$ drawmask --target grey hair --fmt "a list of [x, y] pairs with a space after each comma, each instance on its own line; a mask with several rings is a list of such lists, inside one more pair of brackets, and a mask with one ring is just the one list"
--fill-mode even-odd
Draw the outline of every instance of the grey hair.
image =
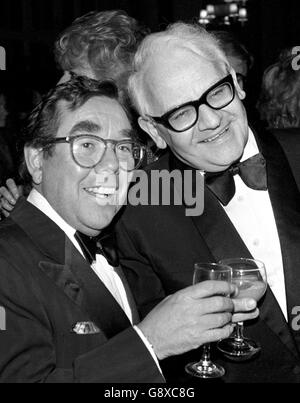
[[129, 79], [128, 86], [129, 94], [133, 104], [139, 114], [144, 115], [147, 107], [145, 93], [144, 95], [143, 76], [145, 71], [145, 67], [148, 61], [154, 58], [156, 54], [164, 50], [168, 45], [176, 43], [185, 47], [195, 50], [202, 55], [205, 59], [225, 65], [229, 71], [230, 66], [225, 54], [220, 47], [219, 42], [215, 36], [196, 24], [189, 24], [181, 22], [177, 22], [168, 26], [166, 30], [161, 32], [150, 34], [142, 41], [135, 55], [133, 62], [133, 71]]

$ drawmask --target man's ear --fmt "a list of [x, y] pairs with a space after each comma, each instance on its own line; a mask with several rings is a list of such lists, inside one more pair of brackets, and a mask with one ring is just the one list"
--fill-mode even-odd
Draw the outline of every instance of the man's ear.
[[33, 183], [36, 185], [40, 185], [42, 181], [42, 177], [43, 155], [43, 151], [42, 149], [38, 149], [31, 147], [25, 147], [24, 152], [25, 159], [27, 167], [27, 168], [32, 177]]
[[138, 121], [139, 125], [143, 131], [145, 131], [153, 140], [158, 148], [163, 149], [164, 149], [168, 146], [167, 145], [165, 141], [161, 136], [158, 131], [155, 125], [151, 119], [148, 119], [143, 117], [139, 117]]
[[246, 98], [246, 93], [240, 86], [237, 80], [236, 73], [234, 69], [232, 67], [230, 70], [230, 74], [232, 75], [234, 82], [234, 86], [235, 84], [236, 91], [240, 99], [243, 100]]

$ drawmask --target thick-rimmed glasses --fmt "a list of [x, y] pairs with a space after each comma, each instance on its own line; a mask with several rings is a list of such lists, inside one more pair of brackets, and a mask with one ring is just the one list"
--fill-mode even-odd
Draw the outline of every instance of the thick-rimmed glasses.
[[118, 141], [116, 140], [106, 140], [94, 135], [80, 135], [76, 136], [61, 137], [54, 139], [53, 143], [70, 143], [72, 157], [75, 163], [81, 167], [86, 168], [93, 168], [100, 163], [109, 144], [114, 151], [119, 162], [120, 169], [127, 171], [133, 171], [139, 167], [143, 159], [145, 152], [145, 147], [140, 143], [130, 139], [126, 139]]
[[231, 103], [235, 96], [235, 88], [232, 76], [230, 74], [216, 83], [203, 93], [201, 97], [197, 100], [188, 102], [173, 109], [160, 117], [148, 116], [156, 122], [175, 132], [182, 132], [187, 130], [194, 126], [198, 120], [200, 105], [204, 104], [215, 110], [219, 110], [225, 107]]

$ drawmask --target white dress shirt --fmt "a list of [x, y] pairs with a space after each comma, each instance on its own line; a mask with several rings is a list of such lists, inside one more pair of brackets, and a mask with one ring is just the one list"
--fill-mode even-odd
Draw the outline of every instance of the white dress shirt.
[[[266, 267], [268, 283], [277, 300], [286, 319], [287, 319], [287, 307], [285, 287], [285, 282], [282, 258], [281, 248], [273, 211], [268, 191], [260, 191], [254, 190], [246, 186], [238, 174], [234, 176], [236, 189], [236, 193], [228, 205], [223, 207], [254, 259], [262, 260]], [[242, 157], [241, 161], [244, 161], [259, 152], [254, 135], [249, 128], [249, 138]]]
[[[115, 268], [109, 265], [106, 259], [103, 255], [96, 255], [96, 259], [91, 266], [92, 269], [107, 288], [119, 304], [132, 324], [133, 322], [133, 316], [127, 296], [125, 288], [121, 279], [124, 276], [120, 268]], [[84, 258], [84, 255], [80, 246], [75, 237], [76, 230], [69, 225], [52, 207], [44, 197], [37, 190], [33, 189], [26, 200], [32, 204], [41, 211], [60, 227], [76, 248], [82, 255]], [[147, 339], [142, 332], [137, 326], [133, 326], [136, 331], [144, 343], [157, 365], [161, 373], [161, 370], [157, 358], [152, 347]]]

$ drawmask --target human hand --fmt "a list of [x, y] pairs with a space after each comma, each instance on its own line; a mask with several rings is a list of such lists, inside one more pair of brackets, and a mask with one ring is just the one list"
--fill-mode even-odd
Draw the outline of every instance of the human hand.
[[236, 290], [236, 286], [230, 284], [222, 281], [205, 281], [184, 289], [168, 297], [155, 307], [138, 326], [153, 346], [155, 353], [159, 359], [163, 359], [169, 356], [181, 354], [187, 351], [197, 348], [205, 343], [218, 341], [218, 340], [229, 337], [233, 330], [232, 319], [232, 313], [234, 309], [233, 299], [223, 296], [233, 294]]
[[18, 199], [22, 193], [22, 191], [21, 187], [17, 187], [17, 186], [13, 179], [9, 179], [5, 182], [7, 187], [4, 186], [0, 187], [0, 209], [2, 214], [6, 217], [8, 217], [13, 209]]
[[[234, 297], [233, 301], [234, 305], [234, 313], [232, 317], [232, 322], [236, 323], [254, 319], [259, 316], [259, 310], [257, 307], [257, 303], [254, 299], [250, 298], [239, 298], [235, 299]], [[235, 298], [238, 293], [238, 288], [234, 296]]]

